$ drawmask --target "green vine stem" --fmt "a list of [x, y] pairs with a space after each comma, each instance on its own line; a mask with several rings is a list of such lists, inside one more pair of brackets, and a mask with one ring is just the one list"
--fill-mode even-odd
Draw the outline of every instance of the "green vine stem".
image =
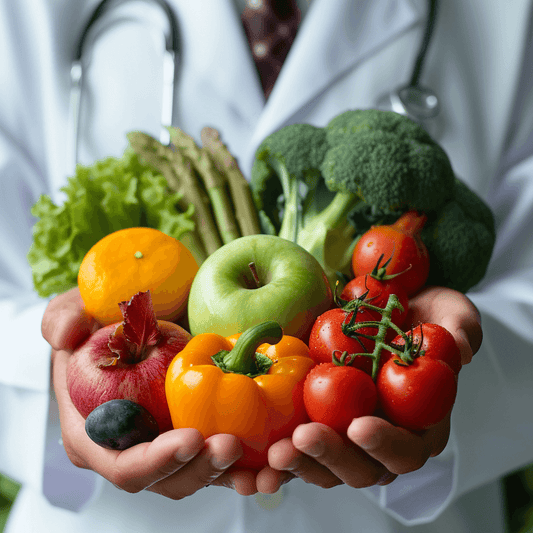
[[[351, 319], [347, 324], [343, 325], [343, 333], [349, 336], [356, 337], [362, 337], [375, 341], [375, 346], [372, 353], [365, 353], [351, 354], [350, 362], [360, 355], [372, 358], [373, 362], [372, 373], [372, 379], [376, 381], [382, 349], [385, 349], [397, 355], [407, 364], [413, 363], [412, 345], [412, 341], [405, 332], [392, 322], [391, 317], [393, 310], [398, 309], [403, 313], [403, 307], [395, 294], [391, 294], [385, 308], [380, 308], [360, 299], [354, 300], [350, 303], [348, 311], [354, 310]], [[355, 322], [357, 310], [362, 307], [378, 312], [382, 318], [378, 321], [371, 321]], [[386, 343], [385, 339], [389, 328], [393, 330], [405, 340], [405, 346], [401, 349]], [[360, 329], [370, 327], [379, 329], [376, 335], [370, 335], [359, 332]]]

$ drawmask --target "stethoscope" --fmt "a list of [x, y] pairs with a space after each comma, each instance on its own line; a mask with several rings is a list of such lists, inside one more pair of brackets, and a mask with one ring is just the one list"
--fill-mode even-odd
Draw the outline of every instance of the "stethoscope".
[[[438, 0], [428, 0], [429, 6], [424, 35], [415, 62], [409, 83], [379, 97], [375, 105], [380, 109], [387, 109], [408, 116], [432, 132], [432, 122], [440, 111], [439, 99], [434, 91], [420, 84], [420, 79], [436, 20]], [[83, 84], [83, 55], [90, 35], [99, 21], [114, 5], [123, 4], [130, 0], [101, 0], [82, 31], [75, 50], [74, 58], [71, 68], [70, 138], [73, 145], [70, 150], [73, 158], [71, 169], [75, 168], [78, 158], [78, 146], [80, 123], [80, 107]], [[171, 124], [174, 105], [174, 89], [177, 79], [178, 71], [176, 64], [180, 51], [179, 31], [177, 18], [166, 0], [152, 0], [160, 6], [168, 18], [169, 33], [166, 37], [166, 49], [164, 59], [163, 101], [160, 140], [164, 143], [168, 143], [168, 131], [162, 126]]]
[[[130, 0], [102, 0], [97, 6], [82, 31], [76, 46], [70, 73], [71, 82], [69, 127], [68, 138], [71, 143], [69, 154], [72, 159], [68, 168], [74, 171], [79, 159], [80, 112], [83, 87], [84, 61], [83, 63], [84, 53], [90, 38], [95, 29], [96, 25], [111, 8]], [[174, 105], [174, 89], [177, 79], [177, 70], [176, 65], [180, 52], [180, 45], [178, 21], [170, 5], [164, 0], [152, 0], [162, 9], [168, 20], [168, 33], [165, 37], [165, 49], [163, 69], [163, 90], [160, 141], [167, 145], [169, 141], [169, 131], [163, 126], [172, 124]]]

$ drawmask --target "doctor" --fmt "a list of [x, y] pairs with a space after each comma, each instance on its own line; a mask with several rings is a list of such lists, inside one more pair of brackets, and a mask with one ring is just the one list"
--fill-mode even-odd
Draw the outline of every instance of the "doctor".
[[[443, 109], [436, 129], [458, 175], [485, 198], [496, 214], [498, 241], [486, 279], [465, 298], [431, 291], [412, 300], [416, 313], [450, 328], [460, 343], [464, 362], [473, 361], [463, 368], [450, 428], [445, 424], [422, 437], [404, 436], [375, 419], [353, 423], [348, 435], [353, 444], [346, 448], [335, 434], [321, 433], [312, 425], [297, 430], [292, 440], [278, 442], [270, 452], [271, 467], [258, 475], [224, 472], [241, 453], [237, 442], [229, 436], [215, 436], [205, 444], [192, 430], [182, 430], [163, 435], [146, 455], [135, 449], [115, 457], [83, 440], [83, 427], [64, 394], [64, 372], [70, 349], [96, 326], [82, 312], [75, 290], [46, 303], [34, 296], [25, 256], [31, 242], [30, 207], [43, 192], [59, 202], [66, 177], [70, 51], [96, 2], [36, 0], [0, 1], [0, 66], [5, 74], [0, 93], [0, 241], [0, 320], [3, 345], [0, 378], [0, 471], [24, 483], [8, 523], [7, 532], [169, 531], [242, 533], [273, 531], [504, 532], [500, 476], [533, 461], [533, 369], [529, 363], [533, 342], [533, 110], [531, 68], [531, 0], [517, 0], [504, 9], [499, 1], [443, 2], [422, 82], [436, 89]], [[378, 95], [407, 81], [423, 29], [426, 3], [420, 0], [312, 0], [271, 96], [265, 102], [240, 23], [238, 9], [231, 0], [169, 0], [179, 20], [183, 46], [173, 122], [195, 137], [206, 124], [218, 128], [248, 176], [255, 149], [264, 137], [283, 125], [300, 121], [322, 126], [342, 110], [374, 106]], [[120, 7], [120, 24], [110, 24], [93, 48], [81, 116], [80, 161], [86, 163], [123, 152], [126, 132], [137, 128], [159, 135], [163, 45], [159, 33], [149, 29], [164, 22], [143, 3]], [[57, 398], [50, 399], [50, 344], [53, 349], [53, 377]], [[479, 328], [472, 300], [482, 316], [484, 337], [481, 349]]]

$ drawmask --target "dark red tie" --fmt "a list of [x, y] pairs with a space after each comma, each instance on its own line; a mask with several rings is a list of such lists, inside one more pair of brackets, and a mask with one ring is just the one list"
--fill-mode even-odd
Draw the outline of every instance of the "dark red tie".
[[252, 52], [258, 73], [260, 77], [265, 97], [268, 98], [291, 45], [294, 40], [301, 17], [300, 11], [295, 0], [246, 0], [246, 6], [241, 17], [242, 21]]

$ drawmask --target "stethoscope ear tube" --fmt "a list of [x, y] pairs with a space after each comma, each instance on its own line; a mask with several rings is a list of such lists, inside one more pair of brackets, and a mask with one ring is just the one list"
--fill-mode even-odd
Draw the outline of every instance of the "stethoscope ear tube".
[[[68, 139], [71, 145], [68, 149], [71, 159], [68, 165], [69, 173], [74, 172], [79, 159], [80, 109], [83, 86], [83, 56], [90, 32], [98, 21], [112, 8], [125, 3], [130, 0], [102, 0], [93, 12], [88, 22], [84, 27], [76, 46], [70, 73], [71, 83], [69, 114]], [[160, 140], [168, 144], [168, 131], [164, 126], [171, 125], [174, 105], [174, 87], [176, 79], [176, 61], [180, 53], [180, 45], [178, 21], [170, 5], [164, 0], [151, 0], [160, 6], [167, 16], [169, 27], [169, 31], [165, 38], [166, 48], [163, 67], [163, 99], [161, 123], [162, 124]]]
[[420, 84], [420, 79], [427, 53], [432, 37], [437, 17], [438, 0], [428, 0], [428, 11], [423, 38], [419, 48], [411, 76], [408, 84], [396, 88], [392, 91], [381, 96], [377, 102], [377, 108], [391, 110], [409, 117], [418, 122], [434, 136], [436, 131], [432, 121], [440, 112], [439, 99], [433, 90]]

